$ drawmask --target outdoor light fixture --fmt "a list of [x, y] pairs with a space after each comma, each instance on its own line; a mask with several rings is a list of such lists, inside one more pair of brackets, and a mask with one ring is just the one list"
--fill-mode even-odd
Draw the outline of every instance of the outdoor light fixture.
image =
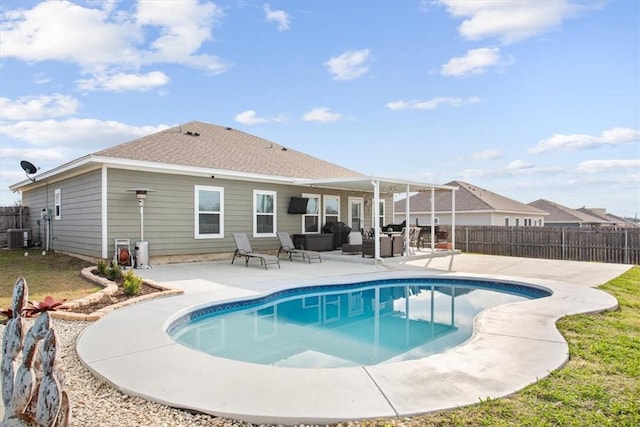
[[136, 268], [149, 268], [148, 263], [148, 242], [144, 241], [144, 203], [147, 197], [147, 194], [151, 192], [155, 192], [155, 190], [148, 188], [134, 188], [126, 190], [128, 192], [135, 192], [138, 205], [140, 209], [140, 241], [136, 242], [135, 248]]

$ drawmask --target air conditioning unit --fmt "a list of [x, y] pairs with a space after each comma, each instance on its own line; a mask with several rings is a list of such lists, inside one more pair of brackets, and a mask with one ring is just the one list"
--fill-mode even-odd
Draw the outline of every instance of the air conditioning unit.
[[17, 249], [22, 248], [29, 247], [31, 242], [31, 229], [25, 228], [21, 229], [7, 229], [8, 249]]

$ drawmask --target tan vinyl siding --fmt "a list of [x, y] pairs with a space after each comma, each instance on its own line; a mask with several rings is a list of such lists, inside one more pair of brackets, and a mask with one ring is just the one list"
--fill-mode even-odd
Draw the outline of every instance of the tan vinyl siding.
[[[23, 193], [23, 204], [30, 207], [32, 235], [34, 241], [41, 240], [43, 248], [45, 247], [45, 220], [41, 219], [41, 211], [46, 208], [51, 209], [51, 221], [52, 239], [50, 243], [50, 248], [56, 251], [65, 252], [89, 256], [97, 256], [100, 252], [101, 238], [100, 227], [101, 219], [100, 188], [100, 171], [93, 171], [72, 178], [46, 184], [36, 189]], [[60, 219], [55, 219], [55, 193], [56, 189], [60, 189], [61, 203], [61, 214]]]
[[[231, 232], [243, 232], [247, 234], [254, 250], [259, 251], [278, 250], [279, 242], [276, 237], [253, 238], [253, 190], [277, 191], [277, 230], [294, 234], [302, 232], [302, 215], [287, 214], [290, 197], [312, 192], [316, 194], [340, 195], [340, 221], [347, 222], [348, 197], [362, 197], [362, 193], [317, 189], [278, 184], [152, 173], [119, 169], [108, 169], [108, 248], [110, 257], [114, 253], [114, 238], [129, 238], [133, 245], [140, 237], [140, 215], [135, 194], [125, 190], [137, 187], [151, 188], [157, 191], [148, 194], [144, 207], [144, 240], [149, 242], [149, 256], [189, 255], [234, 252], [235, 245], [231, 236]], [[194, 190], [196, 186], [224, 187], [224, 238], [195, 238], [195, 195]], [[391, 218], [390, 212], [392, 199], [387, 197], [387, 219]], [[370, 224], [370, 213], [364, 224]], [[372, 196], [367, 194], [367, 199], [371, 200]]]

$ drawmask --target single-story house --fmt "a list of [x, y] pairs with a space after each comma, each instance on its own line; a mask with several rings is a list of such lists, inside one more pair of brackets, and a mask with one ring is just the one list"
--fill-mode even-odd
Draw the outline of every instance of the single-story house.
[[[415, 225], [451, 225], [454, 220], [455, 224], [464, 225], [521, 226], [543, 226], [547, 213], [535, 207], [527, 205], [463, 181], [450, 181], [446, 186], [459, 187], [456, 192], [433, 190], [433, 205], [431, 202], [432, 196], [430, 191], [417, 193], [409, 198], [410, 212], [410, 224]], [[406, 213], [406, 197], [394, 202], [394, 217], [396, 221], [405, 219]], [[450, 214], [455, 209], [455, 218]]]
[[284, 231], [293, 234], [320, 234], [325, 223], [340, 221], [355, 229], [391, 222], [394, 193], [404, 191], [457, 190], [453, 187], [368, 176], [232, 128], [194, 121], [87, 155], [11, 186], [11, 190], [21, 192], [23, 205], [31, 209], [31, 229], [43, 228], [43, 247], [97, 259], [111, 259], [116, 251], [116, 239], [146, 242], [151, 261], [166, 257], [189, 259], [206, 256], [212, 259], [226, 257], [236, 249], [231, 232], [245, 232], [256, 252], [277, 250], [280, 244], [275, 232]]
[[539, 199], [529, 203], [529, 205], [549, 213], [544, 225], [548, 226], [565, 227], [601, 227], [608, 224], [608, 220], [597, 216], [592, 213], [574, 209], [564, 206], [560, 204], [543, 199]]
[[618, 216], [609, 213], [603, 208], [589, 208], [584, 207], [577, 209], [577, 210], [608, 222], [602, 225], [602, 227], [615, 228], [632, 228], [638, 226], [632, 222]]

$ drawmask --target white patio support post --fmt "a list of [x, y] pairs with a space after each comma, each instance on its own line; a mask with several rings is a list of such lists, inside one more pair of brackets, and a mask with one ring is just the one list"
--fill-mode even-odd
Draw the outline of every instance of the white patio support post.
[[409, 231], [410, 223], [410, 186], [411, 185], [407, 184], [406, 188], [405, 201], [406, 199], [405, 206], [405, 231], [404, 238], [405, 256], [413, 255], [410, 252], [410, 235]]
[[452, 210], [451, 215], [452, 221], [451, 228], [452, 226], [451, 239], [451, 249], [455, 251], [455, 198], [456, 192], [455, 190], [451, 190], [452, 194]]
[[435, 251], [435, 187], [431, 187], [431, 242], [431, 249], [432, 255]]
[[379, 189], [379, 181], [372, 181], [371, 182], [374, 188], [373, 211], [373, 223], [372, 225], [374, 229], [374, 258], [379, 261], [380, 257], [380, 249], [379, 245], [380, 241], [380, 227], [378, 223], [380, 214], [379, 209], [379, 202], [380, 198]]

